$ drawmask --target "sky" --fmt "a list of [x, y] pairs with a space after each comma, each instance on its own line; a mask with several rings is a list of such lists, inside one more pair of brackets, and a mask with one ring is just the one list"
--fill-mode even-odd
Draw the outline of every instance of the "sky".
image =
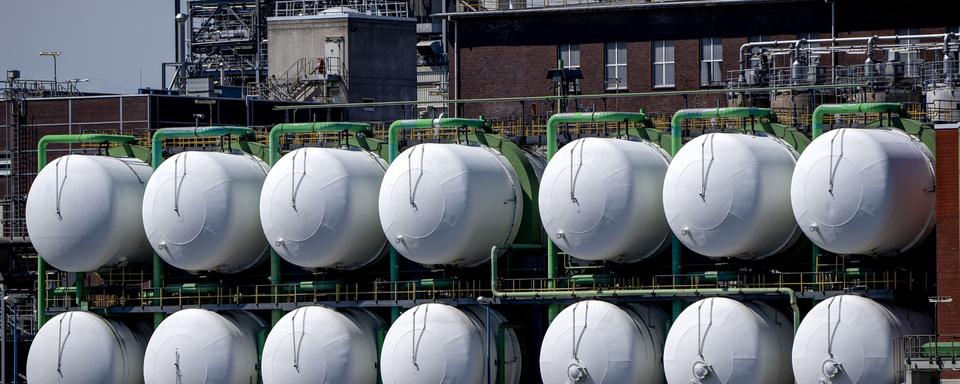
[[134, 93], [141, 87], [161, 88], [161, 62], [174, 62], [174, 0], [0, 0], [0, 76], [5, 76], [7, 70], [20, 69], [22, 79], [53, 79], [53, 59], [37, 55], [41, 51], [62, 51], [57, 60], [57, 75], [59, 80], [87, 78], [89, 82], [77, 84], [83, 92]]

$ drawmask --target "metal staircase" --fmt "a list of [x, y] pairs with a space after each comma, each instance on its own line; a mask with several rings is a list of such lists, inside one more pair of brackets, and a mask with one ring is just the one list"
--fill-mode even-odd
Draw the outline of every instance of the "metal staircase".
[[339, 95], [344, 94], [343, 80], [340, 62], [337, 58], [326, 58], [322, 61], [310, 58], [300, 58], [283, 73], [279, 76], [270, 76], [265, 82], [253, 84], [248, 89], [247, 96], [259, 96], [266, 99], [289, 101], [309, 101], [332, 102], [337, 101]]

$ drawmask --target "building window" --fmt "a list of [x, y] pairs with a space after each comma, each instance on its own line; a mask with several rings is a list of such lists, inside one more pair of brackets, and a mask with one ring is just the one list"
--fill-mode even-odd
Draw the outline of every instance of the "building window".
[[701, 86], [719, 85], [722, 81], [722, 63], [723, 59], [722, 52], [722, 39], [718, 38], [705, 38], [700, 40], [701, 70]]
[[623, 90], [627, 89], [627, 65], [626, 42], [615, 42], [613, 43], [606, 43], [605, 64], [605, 86], [607, 90]]
[[674, 41], [671, 40], [666, 40], [662, 41], [653, 41], [654, 56], [653, 60], [654, 68], [654, 87], [675, 87]]
[[563, 68], [570, 69], [579, 69], [580, 65], [580, 50], [578, 44], [563, 44], [558, 46], [558, 59], [562, 60], [563, 64]]

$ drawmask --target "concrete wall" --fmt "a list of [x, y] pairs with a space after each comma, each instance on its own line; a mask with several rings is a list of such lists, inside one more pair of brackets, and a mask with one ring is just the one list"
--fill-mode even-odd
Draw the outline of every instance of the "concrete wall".
[[[378, 102], [416, 100], [416, 25], [413, 19], [402, 19], [338, 14], [312, 17], [273, 19], [268, 20], [269, 58], [270, 75], [279, 77], [300, 58], [310, 58], [325, 57], [325, 43], [328, 38], [343, 38], [342, 52], [343, 70], [342, 74], [347, 101], [354, 103], [373, 100]], [[346, 112], [351, 121], [389, 121], [406, 117], [412, 117], [415, 112], [409, 107], [377, 107], [373, 108], [354, 108]]]

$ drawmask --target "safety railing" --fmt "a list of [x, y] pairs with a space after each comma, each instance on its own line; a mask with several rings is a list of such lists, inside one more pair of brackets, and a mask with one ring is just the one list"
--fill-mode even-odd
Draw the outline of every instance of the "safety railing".
[[408, 3], [404, 1], [376, 0], [349, 0], [345, 1], [313, 0], [279, 0], [274, 2], [274, 17], [292, 17], [313, 16], [336, 7], [342, 7], [351, 9], [363, 14], [388, 17], [397, 17], [404, 18], [409, 17]]
[[897, 353], [902, 362], [897, 367], [898, 375], [902, 378], [907, 371], [942, 371], [946, 370], [955, 371], [960, 369], [960, 335], [907, 335], [895, 340]]

